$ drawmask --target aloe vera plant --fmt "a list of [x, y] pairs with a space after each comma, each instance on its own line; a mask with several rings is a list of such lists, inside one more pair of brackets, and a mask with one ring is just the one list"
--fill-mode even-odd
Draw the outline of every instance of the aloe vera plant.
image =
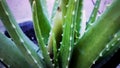
[[46, 0], [30, 0], [30, 2], [32, 10], [33, 22], [36, 38], [37, 38], [38, 46], [31, 41], [22, 31], [18, 25], [10, 10], [9, 6], [7, 5], [6, 0], [0, 0], [0, 18], [9, 34], [11, 35], [12, 40], [8, 38], [0, 32], [0, 61], [2, 61], [7, 67], [14, 68], [65, 68], [89, 68], [98, 61], [100, 62], [98, 63], [103, 63], [105, 59], [107, 59], [111, 57], [119, 48], [120, 42], [120, 8], [120, 0], [114, 0], [111, 5], [109, 5], [104, 13], [98, 18], [97, 19], [97, 15], [101, 1], [102, 0], [96, 0], [96, 2], [93, 10], [87, 24], [86, 25], [86, 29], [82, 36], [81, 30], [83, 26], [80, 24], [84, 23], [81, 21], [83, 20], [82, 16], [84, 15], [83, 10], [83, 0], [57, 0], [55, 1], [53, 11], [50, 20], [48, 20], [48, 16], [46, 4]]

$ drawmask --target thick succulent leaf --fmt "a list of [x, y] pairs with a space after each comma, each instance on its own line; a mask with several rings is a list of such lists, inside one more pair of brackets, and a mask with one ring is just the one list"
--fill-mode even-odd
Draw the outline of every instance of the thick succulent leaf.
[[[44, 5], [43, 5], [41, 0], [34, 0], [36, 3], [37, 16], [38, 20], [38, 25], [41, 30], [42, 34], [41, 32], [43, 39], [44, 37], [44, 43], [47, 44], [48, 40], [49, 34], [51, 27], [47, 17], [45, 13], [45, 9]], [[44, 8], [43, 9], [43, 7], [44, 7]], [[36, 32], [37, 32], [37, 31], [36, 30]], [[37, 36], [38, 38], [38, 35]]]
[[96, 0], [96, 2], [93, 10], [88, 21], [86, 29], [88, 29], [89, 26], [90, 28], [91, 24], [93, 24], [95, 22], [99, 8], [101, 0]]
[[53, 67], [52, 64], [49, 54], [47, 50], [47, 47], [44, 42], [44, 38], [43, 38], [41, 29], [39, 25], [39, 19], [38, 14], [39, 12], [37, 10], [37, 6], [36, 1], [33, 1], [33, 8], [32, 6], [33, 10], [33, 14], [34, 26], [37, 38], [39, 46], [42, 52], [43, 58], [47, 67], [52, 68]]
[[56, 35], [52, 34], [53, 44], [53, 59], [55, 68], [56, 68], [60, 67], [58, 65], [58, 56], [57, 45], [56, 41], [55, 36]]
[[60, 0], [55, 0], [54, 3], [52, 11], [51, 20], [52, 21], [56, 13], [59, 6]]
[[71, 0], [70, 0], [68, 5], [69, 5], [67, 9], [69, 9], [66, 11], [69, 11], [65, 14], [67, 15], [63, 17], [65, 18], [63, 22], [64, 22], [63, 25], [63, 32], [62, 37], [63, 35], [61, 44], [60, 49], [59, 60], [60, 68], [64, 68], [68, 67], [71, 56], [72, 48], [74, 44], [74, 18], [73, 18], [75, 15], [75, 10], [74, 12], [75, 8], [75, 5], [77, 1]]
[[70, 7], [70, 4], [68, 5], [69, 0], [61, 0], [61, 4], [60, 5], [62, 12], [63, 20], [65, 15], [66, 16], [67, 11], [68, 7], [69, 5]]
[[[6, 37], [1, 33], [0, 34], [0, 60], [5, 63], [8, 67], [13, 68], [17, 68], [15, 67], [20, 68], [26, 67], [27, 68], [33, 67], [32, 66], [31, 67], [29, 63], [28, 65], [28, 63], [21, 52], [20, 51], [16, 46], [10, 39]], [[19, 60], [19, 61], [18, 62], [18, 60]], [[23, 63], [25, 64], [22, 64]]]
[[46, 0], [39, 0], [42, 2], [40, 2], [42, 6], [42, 9], [47, 19], [49, 18], [48, 10], [47, 9]]
[[[94, 65], [92, 65], [92, 68], [100, 68], [107, 67], [105, 68], [109, 67], [114, 68], [119, 64], [120, 61], [119, 58], [120, 57], [119, 52], [119, 47], [117, 46], [120, 46], [120, 42], [118, 43], [117, 43], [113, 46], [115, 46], [115, 49], [113, 48], [109, 50], [114, 51], [112, 53], [110, 52], [106, 52], [106, 55], [103, 54], [103, 56], [98, 58]], [[117, 47], [117, 48], [116, 49], [116, 47]]]
[[29, 1], [32, 7], [32, 5], [34, 0], [29, 0]]
[[50, 54], [53, 54], [53, 46], [52, 48], [53, 44], [53, 33], [54, 35], [57, 47], [57, 50], [60, 46], [60, 44], [62, 37], [61, 35], [63, 31], [62, 28], [63, 21], [62, 20], [62, 15], [61, 11], [58, 10], [56, 13], [56, 14], [53, 19], [53, 26], [51, 30], [49, 39], [48, 44], [48, 52], [49, 50]]
[[55, 15], [53, 19], [53, 26], [51, 30], [48, 44], [48, 51], [50, 52], [51, 58], [52, 56], [55, 63], [55, 68], [58, 63], [56, 62], [58, 61], [57, 57], [58, 53], [58, 49], [60, 48], [60, 43], [62, 39], [62, 35], [61, 35], [63, 31], [62, 28], [63, 21], [62, 20], [62, 12], [59, 10], [57, 10]]
[[7, 30], [15, 43], [20, 50], [23, 54], [28, 63], [32, 64], [30, 65], [36, 68], [37, 67], [43, 67], [43, 66], [42, 62], [40, 58], [36, 52], [35, 47], [37, 46], [25, 36], [20, 28], [16, 22], [11, 12], [10, 11], [10, 10], [6, 2], [6, 0], [1, 0], [0, 3], [0, 18], [2, 21]]
[[[109, 43], [107, 43], [106, 47], [102, 50], [102, 54], [103, 56], [98, 59], [95, 63], [96, 64], [95, 67], [99, 67], [99, 68], [109, 60], [118, 50], [120, 46], [120, 31], [118, 31], [114, 36]], [[97, 65], [96, 63], [97, 61]]]
[[[42, 2], [41, 5], [42, 5], [42, 9], [46, 17], [49, 18], [47, 9], [46, 0], [38, 0]], [[32, 8], [33, 1], [35, 0], [29, 0], [29, 1], [31, 5]]]
[[83, 4], [83, 0], [77, 0], [75, 6], [75, 12], [74, 10], [75, 14], [74, 18], [75, 26], [75, 42], [77, 42], [77, 41], [81, 35], [80, 32], [82, 25], [81, 26], [82, 20], [81, 22], [82, 18], [81, 20], [82, 16], [81, 18], [82, 14], [82, 10]]
[[106, 48], [104, 48], [102, 52], [103, 52], [103, 56], [102, 57], [108, 56], [114, 54], [114, 52], [118, 50], [120, 46], [119, 47], [120, 39], [120, 31], [118, 31], [115, 35], [114, 33], [114, 37], [109, 41], [111, 42], [107, 43]]
[[[98, 56], [102, 56], [101, 50], [102, 51], [106, 46], [106, 45], [110, 40], [110, 39], [112, 36], [113, 35], [120, 29], [120, 14], [119, 10], [120, 12], [119, 6], [120, 8], [120, 0], [114, 0], [113, 4], [109, 6], [105, 13], [101, 16], [99, 20], [98, 20], [88, 29], [84, 35], [75, 46], [74, 48], [71, 64], [73, 64], [69, 66], [71, 67], [78, 68], [87, 68], [91, 66], [94, 62]], [[72, 66], [73, 65], [75, 66]]]

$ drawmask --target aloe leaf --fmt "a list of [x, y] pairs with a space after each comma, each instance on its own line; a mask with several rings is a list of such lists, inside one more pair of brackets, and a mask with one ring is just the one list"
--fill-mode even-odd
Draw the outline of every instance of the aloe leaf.
[[75, 22], [74, 20], [75, 24], [75, 42], [77, 42], [77, 41], [81, 35], [80, 36], [80, 32], [82, 25], [81, 26], [82, 20], [81, 22], [82, 18], [81, 20], [82, 13], [83, 1], [84, 0], [77, 0], [75, 7], [75, 17], [74, 15]]
[[42, 62], [42, 58], [41, 60], [40, 58], [36, 52], [35, 48], [33, 48], [37, 46], [36, 45], [26, 37], [16, 22], [8, 6], [6, 2], [6, 0], [1, 0], [0, 3], [0, 18], [6, 28], [10, 35], [13, 40], [17, 46], [23, 54], [28, 63], [32, 65], [30, 66], [36, 67], [34, 68], [40, 67], [44, 67]]
[[53, 44], [53, 53], [54, 57], [53, 55], [54, 64], [55, 68], [58, 68], [58, 56], [57, 45], [54, 33], [52, 34]]
[[38, 23], [39, 21], [38, 26], [40, 27], [42, 34], [43, 39], [44, 37], [44, 43], [47, 44], [48, 40], [49, 34], [51, 27], [49, 22], [44, 11], [45, 11], [44, 8], [45, 10], [45, 6], [43, 9], [43, 5], [41, 1], [42, 0], [34, 0], [36, 3], [37, 14], [39, 15], [37, 15], [38, 19]]
[[51, 30], [49, 39], [48, 44], [48, 52], [49, 50], [50, 54], [53, 54], [53, 35], [51, 34], [54, 34], [57, 48], [57, 50], [60, 46], [60, 44], [62, 37], [61, 35], [63, 31], [62, 28], [63, 21], [62, 20], [62, 12], [59, 10], [58, 9], [53, 19], [53, 26]]
[[91, 24], [95, 22], [99, 8], [101, 0], [96, 0], [96, 2], [93, 10], [88, 21], [88, 23], [86, 29], [88, 29], [91, 25]]
[[58, 57], [57, 59], [59, 51], [58, 50], [60, 47], [60, 43], [62, 39], [62, 31], [63, 33], [62, 26], [63, 23], [62, 18], [62, 14], [61, 10], [58, 9], [56, 12], [56, 13], [53, 19], [53, 25], [51, 30], [49, 39], [48, 44], [48, 50], [50, 54], [51, 58], [53, 58], [54, 64], [55, 62], [55, 67], [58, 67]]
[[[38, 0], [41, 1], [42, 8], [43, 12], [47, 18], [49, 17], [48, 14], [46, 2], [46, 0]], [[29, 1], [31, 5], [31, 8], [34, 0], [29, 0]]]
[[34, 0], [29, 0], [31, 7], [32, 5]]
[[[109, 63], [113, 63], [113, 65], [109, 65], [109, 66], [112, 66], [112, 68], [115, 68], [119, 64], [119, 60], [117, 60], [119, 57], [118, 57], [119, 55], [118, 55], [119, 52], [116, 52], [119, 51], [119, 49], [120, 47], [119, 47], [120, 46], [120, 42], [119, 42], [114, 45], [116, 49], [112, 48], [112, 49], [108, 49], [114, 52], [110, 52], [107, 49], [105, 54], [104, 53], [102, 57], [100, 57], [95, 62], [94, 65], [92, 65], [92, 68], [101, 68], [101, 67], [106, 67], [106, 65], [108, 65]], [[116, 61], [117, 60], [117, 62], [115, 62], [115, 65], [113, 61]], [[113, 59], [116, 59], [116, 60], [113, 60]], [[106, 54], [106, 55], [105, 55]], [[117, 55], [117, 56], [116, 55]], [[116, 58], [117, 57], [117, 58]], [[112, 61], [112, 62], [111, 61]]]
[[87, 68], [91, 66], [94, 62], [94, 60], [97, 58], [95, 57], [102, 56], [102, 52], [101, 51], [105, 48], [107, 43], [110, 41], [110, 37], [116, 33], [120, 28], [120, 14], [119, 10], [120, 12], [119, 6], [120, 8], [120, 0], [114, 0], [113, 4], [110, 6], [109, 7], [106, 11], [100, 18], [100, 19], [95, 22], [86, 32], [84, 35], [75, 46], [74, 48], [71, 64], [75, 65], [74, 66], [70, 65], [70, 67], [79, 68]]
[[[0, 34], [0, 60], [5, 63], [8, 67], [14, 68], [18, 67], [16, 68], [21, 68], [25, 67], [30, 68], [31, 67], [29, 63], [28, 65], [28, 63], [21, 52], [20, 51], [16, 46], [10, 39], [6, 37], [1, 33]], [[20, 64], [23, 63], [25, 64]], [[17, 61], [18, 60], [20, 61]]]
[[51, 60], [49, 54], [47, 50], [47, 46], [45, 45], [43, 35], [42, 37], [41, 29], [39, 25], [39, 19], [38, 14], [39, 12], [37, 10], [37, 1], [33, 1], [33, 8], [32, 6], [33, 10], [33, 14], [34, 26], [37, 38], [39, 46], [42, 52], [43, 58], [47, 67], [52, 68], [53, 68]]
[[[118, 31], [114, 36], [109, 43], [108, 42], [106, 46], [102, 51], [102, 55], [104, 56], [100, 57], [96, 62], [95, 60], [96, 67], [100, 67], [108, 61], [112, 56], [113, 54], [114, 56], [115, 52], [117, 52], [120, 46], [120, 31]], [[97, 61], [97, 65], [96, 63]]]
[[49, 16], [47, 8], [46, 1], [47, 0], [39, 0], [42, 2], [40, 2], [42, 6], [42, 9], [44, 13], [48, 20]]
[[52, 11], [51, 19], [52, 21], [56, 13], [59, 6], [59, 4], [60, 0], [55, 0], [54, 3]]
[[106, 48], [104, 48], [103, 52], [103, 56], [102, 57], [108, 56], [115, 53], [115, 50], [116, 52], [118, 48], [119, 50], [120, 37], [120, 31], [118, 31], [115, 35], [114, 33], [114, 37], [109, 41], [111, 42], [107, 43]]
[[64, 16], [66, 16], [68, 6], [70, 6], [70, 4], [68, 5], [69, 0], [61, 0], [61, 4], [60, 5], [62, 12], [63, 20], [64, 18]]
[[[50, 38], [48, 45], [49, 43], [48, 48], [48, 49], [51, 53], [51, 50], [53, 50], [53, 52], [55, 64], [56, 66], [58, 63], [58, 58], [57, 60], [60, 46], [60, 43], [62, 39], [62, 31], [63, 33], [62, 27], [63, 23], [62, 18], [62, 12], [59, 10], [57, 10], [55, 17], [53, 19], [53, 27], [51, 31], [50, 37], [49, 40]], [[51, 48], [51, 49], [50, 50], [50, 48]]]
[[60, 68], [67, 68], [68, 67], [71, 56], [72, 48], [74, 44], [74, 18], [73, 18], [75, 14], [75, 10], [74, 12], [75, 8], [75, 6], [73, 5], [75, 5], [77, 1], [71, 0], [70, 0], [68, 5], [69, 5], [67, 9], [69, 10], [67, 10], [68, 12], [66, 14], [65, 18], [64, 16], [65, 20], [62, 22], [64, 22], [63, 25], [63, 33], [62, 42], [60, 48], [59, 60]]

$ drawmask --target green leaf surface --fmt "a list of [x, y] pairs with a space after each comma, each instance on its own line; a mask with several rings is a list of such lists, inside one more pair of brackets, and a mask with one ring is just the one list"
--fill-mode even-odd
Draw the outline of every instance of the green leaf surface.
[[92, 24], [94, 23], [97, 17], [97, 14], [100, 6], [101, 0], [96, 0], [96, 2], [93, 10], [92, 11], [92, 12], [88, 21], [86, 29], [88, 29], [91, 25]]
[[[6, 37], [1, 33], [0, 34], [0, 60], [5, 63], [8, 67], [13, 68], [20, 68], [27, 67], [25, 68], [30, 68], [33, 67], [29, 64], [28, 63], [21, 52], [20, 51], [16, 46], [10, 39]], [[18, 62], [18, 60], [19, 60], [19, 61]], [[23, 63], [25, 64], [22, 64]]]
[[52, 11], [51, 19], [52, 21], [57, 11], [58, 7], [61, 7], [59, 6], [60, 0], [55, 0], [54, 3], [54, 5]]
[[73, 64], [69, 66], [72, 68], [72, 67], [77, 68], [87, 68], [91, 66], [94, 62], [98, 56], [102, 56], [101, 50], [102, 51], [106, 46], [106, 45], [110, 40], [111, 36], [115, 34], [120, 28], [120, 8], [119, 10], [120, 4], [119, 5], [120, 1], [120, 0], [115, 0], [111, 6], [109, 6], [109, 7], [106, 11], [100, 18], [100, 19], [95, 22], [91, 27], [91, 28], [88, 29], [85, 34], [79, 41], [75, 46], [74, 48], [71, 64]]
[[39, 25], [39, 20], [37, 8], [37, 1], [33, 1], [33, 8], [32, 6], [33, 10], [33, 17], [34, 23], [34, 27], [36, 34], [39, 46], [42, 52], [43, 58], [47, 67], [52, 68], [53, 68], [51, 60], [48, 52], [46, 47], [47, 47], [44, 42], [44, 39], [42, 35], [40, 26]]
[[[47, 44], [48, 40], [49, 34], [51, 27], [47, 17], [45, 13], [45, 7], [43, 5], [41, 0], [34, 0], [36, 3], [37, 16], [38, 20], [38, 25], [41, 30], [42, 34], [41, 32], [43, 39], [44, 37], [44, 43]], [[35, 36], [38, 37], [38, 36], [39, 35]], [[37, 32], [36, 30], [35, 32]], [[43, 7], [44, 7], [44, 8], [43, 9]]]
[[[96, 62], [95, 60], [96, 67], [100, 67], [104, 64], [108, 62], [111, 57], [119, 50], [120, 46], [120, 31], [118, 31], [113, 37], [110, 42], [106, 44], [106, 46], [102, 51], [102, 55], [104, 56], [100, 57], [99, 58]], [[96, 63], [97, 63], [97, 64], [96, 65]]]
[[62, 12], [63, 19], [64, 21], [64, 16], [66, 16], [67, 11], [68, 7], [69, 5], [70, 7], [70, 3], [68, 6], [69, 1], [70, 0], [61, 0], [61, 4], [60, 5]]
[[23, 34], [22, 30], [20, 28], [14, 18], [6, 2], [6, 0], [1, 0], [0, 3], [0, 18], [6, 28], [10, 35], [13, 40], [22, 53], [29, 64], [31, 64], [31, 66], [36, 67], [34, 68], [41, 67], [43, 68], [44, 67], [41, 59], [38, 55], [35, 48], [37, 46], [24, 35], [26, 34]]
[[82, 16], [81, 18], [82, 14], [83, 2], [83, 0], [77, 0], [75, 6], [75, 16], [73, 16], [75, 24], [74, 23], [75, 27], [75, 42], [77, 42], [77, 41], [81, 35], [80, 32], [81, 29], [82, 31], [81, 26], [82, 28], [81, 22], [82, 24], [82, 18], [81, 20]]
[[66, 11], [69, 11], [65, 14], [67, 15], [63, 18], [65, 18], [63, 22], [64, 22], [63, 25], [63, 33], [62, 42], [60, 47], [59, 62], [60, 68], [67, 68], [69, 64], [70, 58], [71, 58], [72, 48], [74, 44], [74, 21], [73, 17], [75, 14], [74, 9], [75, 11], [75, 7], [76, 1], [72, 0], [70, 0], [68, 5], [69, 5], [67, 9], [69, 9]]

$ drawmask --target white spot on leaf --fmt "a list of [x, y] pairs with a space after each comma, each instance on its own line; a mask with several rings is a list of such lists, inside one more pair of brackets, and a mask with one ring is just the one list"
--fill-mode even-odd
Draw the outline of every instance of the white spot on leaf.
[[66, 18], [66, 16], [63, 17]]
[[48, 54], [50, 54], [49, 51]]
[[49, 35], [51, 35], [53, 33], [50, 31]]
[[66, 25], [64, 23], [63, 27], [64, 29]]
[[77, 0], [74, 1], [77, 2]]
[[12, 26], [15, 30], [16, 26], [13, 24], [12, 25]]
[[52, 61], [52, 59], [49, 60]]
[[119, 41], [120, 41], [120, 38], [116, 39]]
[[96, 61], [93, 61], [93, 63], [94, 65]]
[[69, 48], [69, 51], [71, 51], [71, 45]]
[[70, 38], [70, 42], [72, 39], [72, 35]]
[[60, 48], [57, 50], [60, 51]]
[[68, 61], [70, 61], [70, 57], [68, 57]]
[[63, 42], [60, 42], [60, 46], [62, 43]]
[[6, 65], [9, 67], [7, 68], [10, 68], [10, 65]]
[[8, 15], [9, 17], [9, 14], [6, 10], [5, 12], [7, 16]]
[[30, 50], [27, 50], [28, 54], [30, 54], [31, 56], [31, 54]]
[[55, 66], [55, 64], [51, 64], [54, 66]]
[[2, 60], [4, 59], [0, 58], [1, 61], [4, 61]]
[[94, 23], [90, 23], [88, 24], [92, 26], [93, 24]]
[[114, 44], [110, 45], [113, 46], [114, 46]]
[[70, 5], [66, 5], [66, 9], [68, 6]]
[[24, 42], [24, 41], [21, 37], [20, 40], [23, 44]]
[[37, 63], [37, 62], [34, 58], [34, 62]]
[[117, 34], [115, 34], [114, 36], [116, 39], [117, 35]]
[[68, 65], [65, 67], [68, 68]]
[[73, 24], [71, 24], [71, 28], [73, 28]]
[[109, 45], [107, 43], [106, 48], [109, 48]]
[[74, 12], [73, 10], [72, 15], [75, 15], [75, 11]]
[[102, 52], [98, 55], [101, 57], [102, 57]]
[[60, 35], [63, 36], [63, 34]]

